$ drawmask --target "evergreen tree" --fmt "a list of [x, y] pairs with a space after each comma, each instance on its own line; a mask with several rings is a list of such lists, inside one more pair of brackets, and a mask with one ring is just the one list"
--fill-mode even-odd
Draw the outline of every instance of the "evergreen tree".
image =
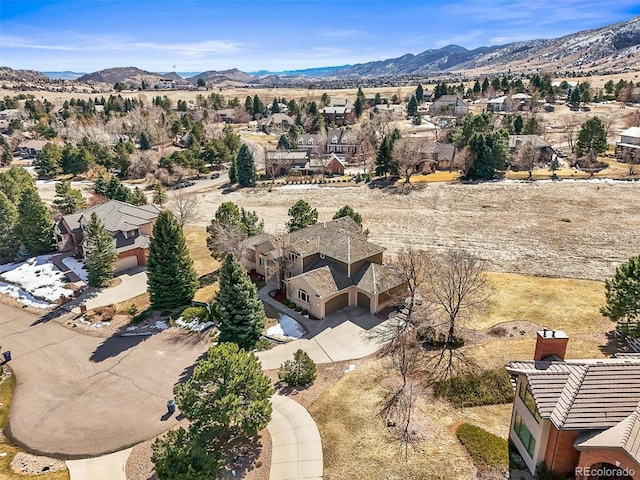
[[93, 190], [96, 195], [98, 195], [106, 197], [107, 195], [107, 181], [102, 174], [101, 175], [100, 173], [98, 177], [94, 183]]
[[594, 116], [582, 124], [576, 144], [576, 151], [579, 156], [582, 156], [588, 154], [596, 154], [605, 152], [607, 148], [607, 140], [605, 128], [600, 118]]
[[153, 198], [152, 200], [154, 204], [158, 205], [162, 208], [167, 199], [166, 189], [160, 181], [156, 181], [153, 188]]
[[20, 263], [24, 262], [29, 259], [31, 255], [27, 249], [27, 247], [22, 243], [21, 242], [17, 251], [14, 256], [13, 263]]
[[169, 210], [164, 210], [160, 214], [153, 229], [153, 234], [150, 242], [147, 266], [148, 274], [148, 289], [152, 306], [157, 309], [170, 309], [185, 305], [190, 302], [198, 287], [198, 278], [191, 259], [181, 227], [175, 216]]
[[630, 321], [635, 321], [640, 314], [640, 256], [632, 257], [626, 262], [617, 267], [613, 278], [606, 280], [605, 284], [606, 306], [600, 309], [602, 315], [607, 317], [614, 321], [624, 319]]
[[536, 117], [530, 117], [523, 126], [522, 131], [522, 135], [536, 135], [540, 133], [541, 129]]
[[248, 211], [241, 207], [240, 221], [246, 233], [246, 236], [249, 237], [257, 235], [264, 232], [264, 221], [260, 219], [255, 211]]
[[265, 109], [263, 104], [257, 94], [255, 94], [253, 100], [253, 111], [254, 119], [257, 119], [258, 117], [263, 115]]
[[61, 162], [62, 157], [60, 147], [53, 143], [47, 143], [36, 155], [34, 162], [35, 169], [41, 177], [48, 178], [54, 177], [62, 173]]
[[246, 144], [243, 144], [240, 148], [236, 161], [238, 182], [240, 186], [245, 187], [255, 185], [257, 177], [255, 162], [253, 155]]
[[421, 84], [418, 84], [418, 85], [415, 92], [415, 96], [416, 100], [418, 103], [422, 103], [424, 99], [424, 92], [423, 88]]
[[219, 329], [220, 333], [219, 342], [234, 342], [241, 348], [248, 350], [254, 348], [262, 332], [266, 318], [262, 301], [258, 297], [256, 286], [251, 281], [243, 266], [232, 254], [227, 254], [220, 270], [219, 281], [220, 288], [216, 296], [214, 309], [215, 315], [220, 324]]
[[364, 104], [363, 100], [359, 97], [357, 97], [354, 103], [354, 110], [358, 118], [361, 116], [364, 110]]
[[271, 106], [271, 112], [274, 113], [280, 113], [280, 107], [278, 103], [277, 99], [274, 98], [274, 99]]
[[348, 216], [352, 218], [361, 228], [362, 226], [362, 217], [359, 213], [355, 212], [351, 206], [346, 205], [340, 209], [334, 214], [333, 219], [336, 219]]
[[188, 431], [181, 427], [176, 430], [170, 430], [162, 437], [157, 439], [152, 445], [152, 459], [157, 476], [159, 480], [209, 480], [217, 477], [220, 466], [220, 453], [218, 449], [209, 447], [205, 441], [198, 436], [196, 432]]
[[309, 115], [314, 116], [318, 113], [318, 108], [316, 103], [315, 102], [313, 100], [309, 106], [309, 111], [308, 109]]
[[238, 182], [237, 166], [237, 162], [236, 157], [232, 157], [231, 163], [229, 171], [229, 179], [231, 184], [234, 184]]
[[131, 190], [121, 183], [119, 179], [115, 176], [111, 176], [109, 180], [106, 185], [106, 196], [107, 198], [124, 202], [130, 203], [132, 194]]
[[130, 198], [130, 202], [134, 205], [139, 206], [145, 205], [148, 203], [147, 198], [143, 191], [137, 186], [134, 189]]
[[84, 264], [88, 272], [88, 279], [89, 285], [97, 287], [102, 287], [107, 286], [113, 275], [116, 266], [117, 256], [116, 248], [113, 239], [98, 216], [96, 212], [92, 212], [86, 231], [84, 243], [85, 260]]
[[14, 232], [18, 219], [18, 214], [15, 206], [1, 190], [0, 192], [0, 264], [9, 262], [13, 259], [18, 247]]
[[45, 205], [41, 199], [35, 187], [31, 186], [23, 190], [18, 206], [18, 214], [19, 222], [15, 227], [16, 240], [24, 245], [27, 251], [32, 255], [38, 255], [48, 253], [52, 250], [54, 237], [53, 236], [53, 223], [49, 213]]
[[414, 116], [418, 109], [418, 101], [417, 101], [415, 96], [412, 96], [408, 104], [407, 109], [407, 114], [410, 116]]
[[247, 113], [253, 117], [254, 113], [253, 106], [253, 100], [251, 96], [247, 96], [245, 101], [245, 105], [244, 108]]
[[80, 190], [72, 188], [68, 180], [63, 180], [55, 184], [56, 196], [53, 203], [60, 212], [64, 214], [71, 214], [84, 207], [85, 201]]
[[286, 224], [288, 232], [293, 232], [317, 223], [318, 213], [316, 209], [311, 207], [307, 202], [301, 199], [299, 200], [289, 209], [288, 214], [291, 218]]
[[20, 199], [22, 192], [27, 188], [35, 185], [33, 177], [23, 168], [15, 166], [4, 172], [0, 172], [0, 189], [14, 205], [17, 205]]
[[281, 366], [278, 373], [279, 380], [287, 384], [287, 386], [292, 387], [304, 386], [312, 384], [316, 378], [316, 365], [307, 353], [303, 349], [298, 349], [294, 354], [293, 360], [286, 360]]
[[521, 134], [524, 126], [524, 121], [521, 115], [517, 115], [514, 121], [513, 122], [513, 128], [516, 135], [517, 135]]
[[479, 82], [479, 80], [476, 80], [473, 86], [473, 91], [474, 95], [477, 95], [481, 93], [481, 86]]
[[149, 137], [147, 133], [143, 131], [141, 133], [139, 137], [139, 141], [140, 149], [145, 151], [151, 149], [151, 142]]
[[487, 77], [485, 77], [482, 84], [481, 90], [482, 94], [484, 94], [488, 91], [489, 87], [489, 81]]

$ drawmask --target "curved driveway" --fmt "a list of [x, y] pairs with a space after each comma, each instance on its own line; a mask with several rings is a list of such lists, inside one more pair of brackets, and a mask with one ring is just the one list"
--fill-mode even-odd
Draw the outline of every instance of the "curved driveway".
[[17, 385], [8, 423], [7, 434], [18, 444], [34, 452], [66, 458], [83, 458], [118, 451], [158, 435], [176, 424], [175, 416], [166, 418], [166, 400], [172, 397], [173, 386], [189, 368], [208, 348], [210, 341], [207, 334], [174, 333], [167, 331], [148, 337], [118, 337], [100, 338], [79, 334], [54, 322], [36, 323], [38, 317], [0, 303], [0, 344], [3, 350], [12, 350], [11, 366], [16, 373]]

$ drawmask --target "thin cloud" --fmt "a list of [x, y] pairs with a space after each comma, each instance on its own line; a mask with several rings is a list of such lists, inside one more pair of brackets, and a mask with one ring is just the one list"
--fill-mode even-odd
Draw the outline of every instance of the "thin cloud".
[[326, 37], [334, 38], [347, 37], [351, 37], [359, 35], [364, 35], [365, 32], [355, 29], [343, 30], [345, 29], [324, 29], [319, 32], [321, 36]]

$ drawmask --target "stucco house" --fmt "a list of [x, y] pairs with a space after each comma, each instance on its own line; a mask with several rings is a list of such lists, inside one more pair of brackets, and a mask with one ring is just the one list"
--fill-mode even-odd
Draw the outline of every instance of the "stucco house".
[[58, 143], [47, 140], [41, 140], [29, 139], [20, 143], [17, 147], [17, 153], [21, 156], [26, 159], [35, 158], [37, 155], [44, 147], [48, 143]]
[[284, 113], [275, 113], [265, 118], [258, 121], [258, 129], [266, 133], [279, 133], [287, 131], [291, 126], [295, 124], [295, 120], [286, 114]]
[[516, 392], [512, 413], [509, 436], [532, 474], [541, 462], [549, 469], [559, 475], [579, 479], [640, 480], [640, 354], [618, 354], [615, 358], [599, 359], [564, 360], [569, 337], [563, 332], [545, 329], [538, 332], [533, 360], [509, 362], [506, 366], [515, 384]]
[[77, 256], [84, 256], [83, 245], [84, 235], [92, 213], [96, 213], [113, 239], [118, 257], [115, 271], [120, 272], [138, 266], [146, 265], [150, 238], [160, 210], [156, 205], [150, 205], [136, 206], [115, 200], [111, 200], [103, 204], [94, 206], [77, 213], [63, 216], [59, 222], [54, 226], [54, 233], [58, 251], [63, 252], [72, 252]]
[[622, 160], [630, 154], [635, 156], [635, 158], [640, 159], [640, 127], [631, 127], [621, 132], [621, 135], [620, 141], [616, 143], [616, 157], [618, 160]]
[[400, 297], [406, 294], [406, 284], [394, 270], [383, 264], [384, 248], [369, 242], [367, 237], [361, 233], [361, 228], [349, 216], [330, 221], [319, 223], [298, 231], [277, 236], [264, 234], [245, 240], [248, 267], [261, 275], [276, 288], [283, 285], [287, 298], [309, 312], [314, 318], [323, 318], [330, 313], [349, 305], [357, 305], [374, 314], [395, 302]]
[[435, 100], [431, 106], [430, 112], [434, 114], [445, 113], [457, 116], [463, 116], [467, 114], [469, 110], [467, 103], [458, 95], [444, 95]]
[[551, 145], [551, 144], [538, 135], [509, 135], [509, 151], [511, 155], [515, 154], [522, 145], [531, 144], [538, 152], [538, 157], [537, 161], [541, 163], [545, 163], [550, 161], [555, 153], [555, 151]]

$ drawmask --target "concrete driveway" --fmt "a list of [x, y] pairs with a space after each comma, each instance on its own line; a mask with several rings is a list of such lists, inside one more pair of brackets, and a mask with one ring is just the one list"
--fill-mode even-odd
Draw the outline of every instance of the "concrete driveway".
[[72, 311], [78, 314], [80, 310], [78, 305], [82, 302], [90, 309], [113, 304], [141, 295], [147, 291], [147, 275], [145, 267], [138, 267], [127, 271], [117, 276], [122, 281], [119, 285], [110, 288], [98, 289], [91, 288], [79, 298], [70, 303], [76, 305]]
[[370, 355], [380, 349], [381, 344], [370, 339], [371, 332], [385, 322], [360, 307], [350, 306], [331, 314], [321, 321], [307, 320], [305, 324], [309, 330], [309, 334], [298, 340], [274, 347], [269, 350], [256, 353], [262, 364], [264, 370], [278, 369], [285, 360], [293, 359], [294, 352], [299, 349], [306, 351], [315, 363], [328, 363], [360, 358]]
[[16, 374], [17, 384], [6, 433], [19, 445], [25, 446], [29, 451], [65, 458], [82, 458], [116, 452], [158, 435], [175, 425], [177, 419], [165, 416], [167, 399], [172, 398], [173, 387], [210, 345], [208, 334], [174, 333], [167, 331], [148, 337], [116, 337], [102, 338], [83, 335], [62, 326], [55, 321], [37, 323], [38, 317], [0, 303], [0, 340], [3, 350], [12, 350], [11, 366]]

